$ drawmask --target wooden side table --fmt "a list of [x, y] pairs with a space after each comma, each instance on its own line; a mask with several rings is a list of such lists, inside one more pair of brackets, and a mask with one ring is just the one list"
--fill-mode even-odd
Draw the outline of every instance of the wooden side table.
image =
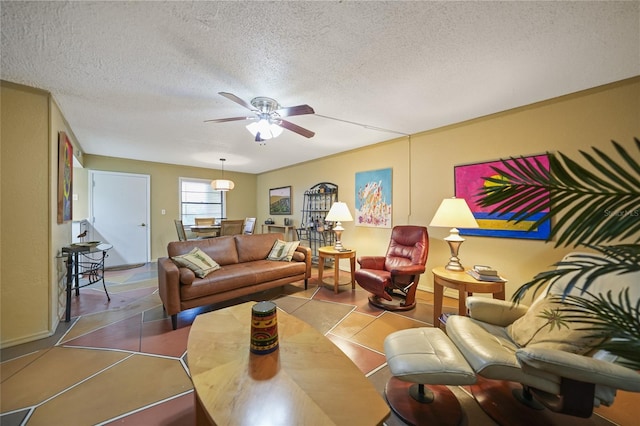
[[335, 250], [333, 246], [326, 246], [318, 248], [318, 266], [319, 270], [318, 275], [319, 282], [323, 285], [323, 280], [324, 258], [334, 258], [334, 292], [338, 294], [339, 278], [339, 259], [349, 258], [350, 262], [351, 280], [352, 290], [355, 290], [355, 270], [356, 250], [342, 251]]
[[437, 267], [432, 270], [434, 283], [434, 318], [433, 323], [434, 327], [438, 327], [438, 320], [442, 313], [444, 287], [446, 287], [458, 290], [459, 295], [458, 302], [458, 311], [459, 315], [466, 315], [466, 297], [476, 293], [493, 293], [493, 298], [505, 300], [505, 281], [491, 282], [479, 281], [470, 276], [466, 271], [454, 271], [446, 270], [445, 267]]

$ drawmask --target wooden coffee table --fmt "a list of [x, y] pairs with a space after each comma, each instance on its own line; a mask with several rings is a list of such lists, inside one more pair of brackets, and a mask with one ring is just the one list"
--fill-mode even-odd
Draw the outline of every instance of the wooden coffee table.
[[191, 328], [188, 341], [188, 363], [196, 394], [196, 420], [198, 425], [211, 424], [255, 425], [263, 423], [295, 425], [371, 425], [380, 424], [391, 414], [388, 405], [365, 376], [349, 358], [327, 338], [309, 325], [278, 308], [279, 349], [268, 355], [251, 354], [249, 349], [251, 311], [254, 301], [197, 316]]

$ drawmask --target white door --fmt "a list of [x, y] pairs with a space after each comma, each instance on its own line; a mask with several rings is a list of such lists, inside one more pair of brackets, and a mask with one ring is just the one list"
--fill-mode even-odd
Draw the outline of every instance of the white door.
[[105, 262], [105, 266], [120, 266], [149, 262], [150, 228], [149, 224], [150, 186], [150, 177], [146, 175], [111, 172], [90, 171], [90, 198], [91, 236], [92, 240], [110, 244], [114, 247], [108, 251], [108, 256]]

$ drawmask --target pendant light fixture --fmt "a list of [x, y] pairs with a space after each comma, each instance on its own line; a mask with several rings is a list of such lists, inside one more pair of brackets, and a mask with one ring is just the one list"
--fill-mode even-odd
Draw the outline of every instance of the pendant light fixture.
[[222, 173], [221, 179], [212, 180], [211, 184], [212, 188], [217, 191], [228, 191], [233, 189], [235, 185], [233, 181], [224, 179], [224, 162], [227, 160], [224, 158], [220, 158], [222, 165], [221, 169]]

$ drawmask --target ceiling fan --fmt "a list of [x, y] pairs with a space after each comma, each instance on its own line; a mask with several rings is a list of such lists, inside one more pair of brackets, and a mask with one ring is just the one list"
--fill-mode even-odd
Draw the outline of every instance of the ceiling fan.
[[307, 138], [313, 137], [316, 133], [281, 118], [283, 117], [310, 114], [315, 114], [314, 109], [308, 105], [301, 105], [290, 107], [282, 107], [276, 100], [266, 97], [255, 97], [248, 103], [242, 99], [231, 93], [225, 92], [219, 92], [219, 94], [232, 101], [252, 111], [256, 116], [245, 117], [247, 116], [205, 120], [205, 122], [223, 122], [245, 120], [257, 120], [247, 126], [247, 128], [255, 137], [255, 142], [262, 142], [266, 140], [277, 136], [281, 133], [283, 128], [289, 130]]

